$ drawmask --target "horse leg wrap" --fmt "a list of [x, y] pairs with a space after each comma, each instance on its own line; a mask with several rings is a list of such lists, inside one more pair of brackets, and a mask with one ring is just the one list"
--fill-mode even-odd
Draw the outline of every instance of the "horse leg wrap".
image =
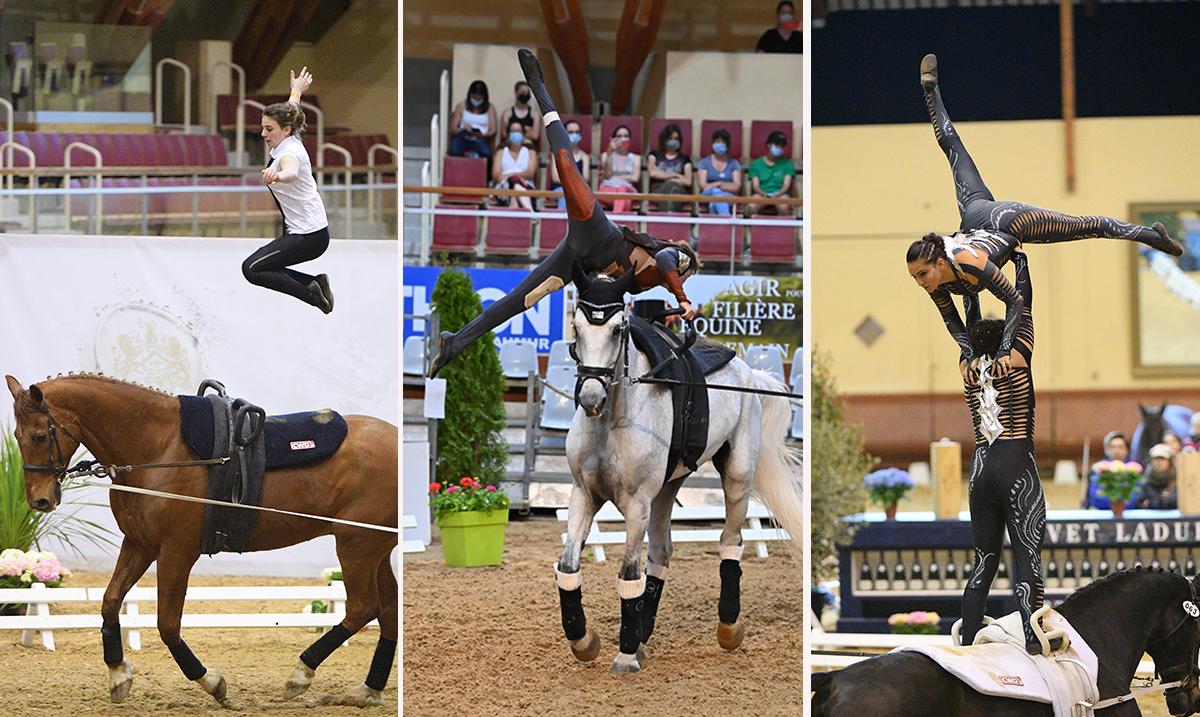
[[343, 626], [339, 624], [334, 626], [301, 654], [300, 659], [309, 669], [316, 670], [319, 666], [333, 651], [339, 647], [351, 637], [351, 633]]
[[179, 667], [187, 679], [194, 681], [199, 679], [205, 675], [206, 670], [190, 649], [181, 638], [179, 643], [173, 646], [169, 646], [169, 651]]
[[730, 559], [722, 559], [720, 566], [721, 589], [718, 604], [718, 613], [719, 619], [722, 623], [733, 624], [737, 621], [740, 613], [740, 578], [742, 573], [739, 560]]
[[559, 587], [559, 594], [562, 623], [564, 633], [568, 640], [574, 641], [580, 639], [586, 635], [586, 619], [582, 606], [582, 591], [580, 587], [573, 590], [565, 590]]
[[656, 615], [663, 588], [666, 580], [652, 575], [647, 575], [645, 593], [645, 605], [642, 620], [642, 640], [645, 644], [650, 638], [654, 628]]
[[120, 625], [119, 621], [112, 623], [103, 623], [101, 631], [104, 654], [104, 663], [111, 665], [120, 664], [123, 660], [123, 645]]
[[622, 614], [619, 635], [619, 648], [621, 653], [627, 655], [635, 655], [642, 642], [641, 630], [645, 600], [641, 596], [634, 598], [621, 598]]
[[386, 685], [394, 660], [397, 648], [397, 642], [380, 636], [365, 683], [370, 689], [382, 691]]

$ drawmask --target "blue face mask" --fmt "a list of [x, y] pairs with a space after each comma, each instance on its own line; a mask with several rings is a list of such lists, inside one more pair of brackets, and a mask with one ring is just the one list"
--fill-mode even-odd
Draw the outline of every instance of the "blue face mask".
[[727, 148], [726, 144], [722, 142], [714, 142], [712, 145], [713, 152], [718, 155], [722, 155], [726, 152]]
[[784, 152], [783, 147], [776, 145], [771, 145], [769, 148], [770, 153], [772, 156], [777, 158], [782, 156]]
[[583, 136], [579, 133], [569, 133], [568, 136], [570, 141], [572, 145], [577, 145], [581, 140]]
[[473, 97], [469, 98], [471, 104], [476, 107], [480, 107], [483, 103], [483, 99], [477, 99]]
[[666, 142], [666, 146], [668, 149], [675, 150], [679, 149], [680, 145], [680, 140], [676, 139], [668, 139]]
[[510, 143], [514, 145], [519, 145], [523, 143], [524, 137], [523, 133], [517, 132], [511, 132], [508, 137]]

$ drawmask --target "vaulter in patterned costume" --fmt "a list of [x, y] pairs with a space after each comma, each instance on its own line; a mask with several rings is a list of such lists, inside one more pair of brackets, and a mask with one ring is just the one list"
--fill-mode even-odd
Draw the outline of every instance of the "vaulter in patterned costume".
[[562, 182], [568, 213], [568, 232], [556, 249], [508, 294], [489, 305], [486, 310], [458, 332], [442, 334], [439, 351], [432, 363], [430, 376], [436, 376], [438, 372], [477, 339], [514, 316], [532, 307], [543, 297], [561, 288], [571, 281], [573, 266], [577, 264], [586, 273], [596, 272], [619, 277], [632, 270], [637, 276], [629, 291], [636, 294], [657, 286], [664, 286], [675, 296], [687, 319], [694, 318], [695, 312], [683, 289], [683, 281], [698, 270], [700, 262], [689, 244], [666, 241], [616, 225], [609, 220], [574, 162], [570, 140], [546, 89], [540, 64], [530, 50], [520, 49], [518, 58], [527, 81], [541, 109], [551, 150]]
[[975, 440], [970, 476], [970, 509], [975, 563], [963, 595], [961, 643], [968, 646], [982, 627], [988, 593], [1002, 557], [1003, 537], [1007, 529], [1013, 552], [1013, 589], [1023, 621], [1027, 650], [1032, 654], [1042, 653], [1042, 645], [1030, 628], [1030, 615], [1044, 603], [1041, 556], [1047, 508], [1036, 465], [1033, 439], [1034, 425], [1034, 391], [1030, 367], [1034, 343], [1032, 312], [1032, 291], [1026, 255], [1018, 248], [1010, 253], [1015, 272], [1015, 292], [1021, 301], [1021, 313], [1016, 325], [1011, 364], [1002, 377], [994, 375], [1003, 338], [1008, 334], [1006, 322], [999, 319], [980, 320], [971, 328], [971, 347], [979, 362], [970, 369], [963, 388], [974, 426]]
[[[910, 273], [931, 296], [952, 336], [961, 348], [960, 369], [965, 379], [972, 355], [969, 338], [970, 329], [980, 315], [978, 295], [986, 288], [1005, 303], [1005, 329], [996, 358], [998, 378], [1010, 367], [1010, 355], [1022, 310], [1019, 295], [999, 270], [1010, 259], [1014, 248], [1025, 243], [1055, 243], [1091, 238], [1129, 239], [1174, 256], [1182, 255], [1182, 247], [1169, 237], [1161, 222], [1148, 228], [1101, 216], [1075, 217], [1012, 201], [996, 201], [987, 188], [945, 110], [940, 94], [936, 56], [929, 54], [921, 61], [920, 80], [935, 135], [953, 170], [961, 230], [948, 238], [932, 233], [911, 245], [906, 256]], [[961, 319], [950, 294], [962, 295], [966, 322]]]

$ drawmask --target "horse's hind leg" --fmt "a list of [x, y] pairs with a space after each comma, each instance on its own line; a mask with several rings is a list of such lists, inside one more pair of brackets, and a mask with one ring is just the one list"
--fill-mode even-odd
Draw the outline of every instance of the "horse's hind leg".
[[670, 532], [671, 514], [675, 499], [684, 482], [682, 478], [667, 483], [652, 502], [649, 529], [649, 543], [646, 565], [646, 585], [642, 618], [642, 645], [647, 643], [654, 629], [656, 616], [668, 572], [669, 564], [673, 549]]
[[199, 556], [198, 551], [182, 550], [173, 551], [165, 547], [160, 553], [158, 561], [158, 626], [160, 637], [186, 678], [195, 682], [223, 706], [230, 706], [226, 696], [226, 681], [218, 670], [206, 669], [183, 640], [180, 633], [181, 619], [190, 570]]
[[587, 624], [582, 605], [582, 579], [580, 558], [583, 545], [599, 506], [596, 498], [586, 490], [577, 485], [572, 489], [569, 505], [567, 535], [562, 555], [555, 569], [555, 579], [559, 595], [562, 625], [574, 656], [581, 662], [590, 662], [596, 658], [600, 649], [600, 640], [594, 630]]
[[617, 673], [638, 672], [640, 668], [638, 657], [642, 641], [642, 622], [645, 606], [644, 595], [646, 588], [646, 579], [640, 569], [641, 550], [648, 526], [651, 499], [635, 496], [619, 507], [626, 522], [626, 547], [617, 582], [617, 590], [621, 600], [621, 621], [619, 635], [620, 652], [610, 668], [610, 672]]
[[742, 440], [741, 445], [722, 448], [713, 459], [722, 477], [722, 485], [725, 496], [725, 523], [719, 542], [721, 588], [718, 603], [718, 643], [724, 650], [733, 650], [741, 645], [745, 634], [745, 625], [740, 619], [740, 578], [742, 573], [740, 563], [744, 548], [742, 544], [741, 529], [747, 512], [752, 479], [758, 460], [758, 444], [752, 440]]
[[344, 619], [330, 629], [301, 654], [299, 661], [285, 684], [283, 699], [292, 699], [308, 689], [318, 667], [329, 655], [380, 613], [379, 591], [377, 583], [377, 561], [381, 554], [386, 556], [387, 549], [381, 549], [380, 540], [376, 535], [367, 536], [364, 540], [361, 529], [356, 535], [337, 534], [336, 548], [347, 593], [347, 611]]
[[346, 693], [339, 702], [343, 704], [363, 707], [383, 704], [382, 691], [386, 686], [396, 654], [398, 631], [398, 590], [395, 576], [392, 570], [390, 553], [380, 561], [377, 575], [380, 609], [379, 615], [380, 635], [367, 678], [364, 683]]
[[124, 659], [122, 636], [119, 620], [121, 606], [128, 591], [145, 572], [154, 559], [153, 555], [126, 537], [122, 544], [113, 573], [102, 602], [102, 636], [105, 662], [109, 672], [110, 700], [115, 703], [120, 703], [127, 697], [132, 685], [131, 664]]

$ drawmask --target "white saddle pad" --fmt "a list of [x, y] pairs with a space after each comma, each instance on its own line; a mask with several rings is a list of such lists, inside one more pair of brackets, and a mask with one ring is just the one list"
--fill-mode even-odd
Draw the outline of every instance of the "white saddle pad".
[[1093, 713], [1090, 709], [1073, 707], [1082, 702], [1093, 703], [1099, 698], [1096, 679], [1098, 661], [1095, 654], [1061, 615], [1051, 610], [1041, 619], [1045, 630], [1064, 629], [1069, 637], [1069, 647], [1047, 657], [1028, 655], [1023, 640], [1009, 634], [999, 625], [990, 625], [979, 632], [973, 645], [964, 647], [902, 646], [892, 652], [913, 651], [928, 656], [953, 675], [980, 693], [994, 696], [1035, 701], [1053, 705], [1055, 717], [1070, 717]]

